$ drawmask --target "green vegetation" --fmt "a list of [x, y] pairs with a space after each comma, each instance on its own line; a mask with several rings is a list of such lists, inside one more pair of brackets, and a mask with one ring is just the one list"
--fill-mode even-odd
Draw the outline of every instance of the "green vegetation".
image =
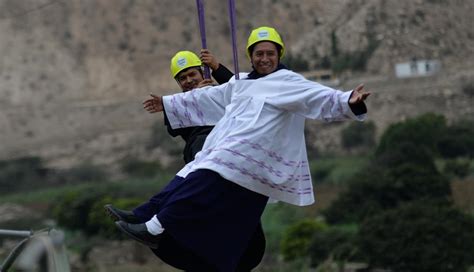
[[341, 142], [343, 147], [349, 150], [358, 148], [360, 149], [371, 150], [375, 145], [375, 124], [370, 121], [368, 122], [351, 122], [347, 127], [342, 130], [341, 135]]
[[165, 171], [161, 165], [157, 162], [152, 162], [144, 161], [136, 159], [126, 159], [122, 164], [122, 171], [128, 175], [128, 176], [140, 178], [154, 177]]
[[[466, 121], [450, 124], [441, 116], [432, 113], [391, 125], [384, 133], [371, 158], [366, 159], [365, 166], [360, 167], [351, 175], [346, 177], [342, 183], [348, 184], [347, 190], [339, 195], [337, 199], [322, 213], [328, 225], [326, 231], [314, 231], [312, 235], [305, 231], [306, 227], [299, 227], [304, 235], [295, 237], [295, 241], [308, 240], [310, 236], [312, 241], [306, 253], [296, 251], [301, 259], [310, 258], [310, 266], [315, 267], [326, 265], [328, 261], [337, 263], [340, 268], [347, 262], [366, 262], [370, 268], [386, 268], [396, 271], [465, 271], [474, 264], [474, 259], [471, 254], [474, 250], [473, 228], [474, 220], [472, 216], [461, 211], [453, 205], [449, 178], [464, 178], [472, 174], [472, 156], [471, 139], [474, 139], [474, 132], [471, 128], [471, 122]], [[332, 163], [321, 161], [310, 166], [314, 175], [324, 181], [334, 169], [342, 164], [336, 160]], [[340, 226], [356, 226], [350, 231], [341, 231]], [[297, 233], [298, 223], [291, 226], [292, 233]], [[281, 251], [282, 255], [289, 250], [287, 245]]]
[[398, 208], [381, 213], [366, 221], [362, 224], [358, 238], [358, 245], [361, 251], [365, 254], [370, 265], [377, 267], [388, 267], [394, 271], [431, 271], [436, 272], [467, 271], [468, 267], [474, 263], [472, 252], [474, 252], [474, 218], [466, 215], [444, 203], [428, 202], [411, 202]]
[[304, 219], [288, 227], [285, 231], [283, 237], [281, 241], [281, 251], [285, 261], [289, 261], [294, 260], [299, 256], [307, 254], [310, 243], [313, 236], [315, 232], [319, 232], [324, 231], [328, 226], [323, 222], [312, 219]]
[[308, 249], [309, 251], [310, 262], [311, 266], [316, 267], [323, 263], [329, 258], [333, 258], [336, 260], [343, 260], [344, 262], [358, 260], [358, 250], [354, 243], [357, 230], [353, 225], [341, 226], [331, 226], [322, 231], [315, 232], [312, 238], [311, 243]]
[[[317, 204], [303, 208], [281, 203], [269, 204], [263, 214], [262, 221], [266, 236], [269, 263], [262, 264], [259, 271], [312, 271], [317, 266], [322, 272], [329, 264], [336, 263], [339, 268], [350, 262], [365, 262], [372, 268], [386, 268], [395, 271], [465, 271], [474, 261], [470, 252], [474, 252], [473, 217], [456, 208], [452, 202], [450, 179], [456, 179], [458, 186], [474, 175], [474, 170], [472, 141], [474, 134], [471, 120], [449, 124], [441, 115], [427, 114], [391, 126], [383, 133], [377, 146], [373, 140], [375, 128], [372, 124], [351, 124], [341, 134], [341, 138], [352, 155], [343, 157], [325, 156], [309, 163], [317, 192], [318, 185], [323, 183], [345, 189], [328, 203], [320, 203], [317, 196]], [[126, 176], [126, 180], [111, 182], [98, 166], [84, 165], [70, 170], [54, 171], [43, 166], [40, 159], [34, 158], [0, 162], [0, 181], [14, 189], [2, 194], [1, 202], [16, 202], [31, 206], [39, 203], [48, 207], [46, 216], [54, 218], [61, 228], [66, 229], [71, 248], [81, 253], [82, 258], [86, 259], [91, 249], [103, 239], [121, 239], [110, 219], [104, 215], [103, 206], [108, 202], [126, 210], [134, 207], [162, 188], [173, 177], [173, 172], [165, 169], [159, 164], [130, 158], [121, 162], [121, 168]], [[37, 228], [39, 224], [33, 220], [19, 220], [5, 224]], [[46, 180], [41, 189], [30, 185], [31, 181]], [[463, 207], [473, 207], [464, 198]], [[169, 151], [177, 150], [175, 145], [168, 145]], [[159, 135], [152, 139], [159, 141]]]
[[354, 175], [367, 165], [369, 160], [368, 156], [351, 156], [343, 157], [327, 156], [323, 156], [323, 158], [317, 159], [310, 161], [310, 169], [313, 180], [317, 183], [321, 183], [344, 184]]
[[43, 165], [41, 159], [36, 157], [26, 157], [17, 159], [0, 161], [0, 195], [3, 194], [22, 191], [34, 189], [40, 185], [30, 182], [33, 180], [38, 180], [43, 179], [48, 175], [47, 171]]

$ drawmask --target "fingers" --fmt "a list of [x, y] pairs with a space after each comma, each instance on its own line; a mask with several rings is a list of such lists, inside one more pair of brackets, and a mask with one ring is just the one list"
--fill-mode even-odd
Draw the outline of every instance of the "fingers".
[[208, 49], [201, 49], [200, 55], [201, 61], [204, 58], [212, 58], [212, 55]]
[[370, 94], [370, 92], [366, 91], [364, 91], [364, 84], [360, 84], [355, 88], [354, 88], [350, 98], [349, 100], [349, 104], [355, 104], [360, 103], [365, 101]]
[[364, 84], [359, 84], [354, 90], [354, 91], [359, 92], [363, 90], [364, 88]]
[[213, 85], [214, 81], [213, 83], [212, 79], [205, 79], [199, 83], [197, 87], [199, 88], [207, 86]]
[[161, 112], [163, 109], [161, 96], [157, 96], [153, 94], [151, 94], [149, 95], [153, 98], [146, 99], [146, 100], [142, 102], [143, 106], [144, 109], [150, 113], [154, 113]]

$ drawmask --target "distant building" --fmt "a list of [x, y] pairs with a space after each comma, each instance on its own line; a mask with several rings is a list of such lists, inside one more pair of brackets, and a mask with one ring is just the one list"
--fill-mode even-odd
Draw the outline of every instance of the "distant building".
[[398, 78], [416, 77], [423, 76], [430, 76], [435, 74], [441, 70], [441, 63], [437, 60], [419, 60], [413, 59], [412, 61], [403, 63], [399, 63], [395, 65], [395, 73]]

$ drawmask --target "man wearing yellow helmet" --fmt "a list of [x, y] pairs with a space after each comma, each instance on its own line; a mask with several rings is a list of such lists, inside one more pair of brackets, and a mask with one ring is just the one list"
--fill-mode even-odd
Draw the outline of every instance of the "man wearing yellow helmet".
[[[205, 79], [203, 75], [202, 64], [204, 64], [211, 68], [214, 79], [220, 84], [226, 83], [234, 75], [227, 68], [218, 62], [208, 49], [201, 49], [201, 58], [192, 52], [188, 51], [179, 51], [173, 56], [170, 62], [170, 67], [171, 75], [176, 81], [184, 93], [193, 89], [213, 85], [212, 79]], [[200, 151], [208, 134], [212, 131], [213, 126], [201, 126], [173, 129], [169, 124], [167, 116], [165, 114], [165, 124], [170, 135], [174, 137], [181, 136], [186, 144], [183, 153], [183, 158], [186, 164], [194, 159], [196, 153]]]
[[241, 73], [238, 81], [234, 77], [225, 84], [168, 96], [155, 96], [144, 102], [144, 108], [150, 112], [165, 112], [173, 129], [199, 125], [216, 125], [204, 143], [203, 150], [197, 154], [195, 159], [178, 172], [175, 179], [181, 181], [180, 186], [167, 191], [152, 219], [142, 224], [131, 224], [122, 221], [116, 222], [117, 227], [131, 238], [165, 252], [166, 248], [159, 239], [166, 233], [183, 246], [206, 261], [207, 267], [198, 271], [239, 271], [239, 264], [260, 222], [260, 218], [269, 199], [276, 200], [299, 206], [314, 204], [314, 196], [304, 137], [304, 125], [307, 118], [325, 121], [364, 120], [367, 109], [364, 102], [370, 93], [365, 91], [362, 84], [350, 91], [339, 91], [308, 80], [302, 76], [289, 70], [279, 62], [286, 48], [277, 31], [269, 27], [260, 27], [251, 32], [246, 49], [254, 70], [249, 73]]
[[254, 70], [250, 77], [261, 76], [267, 75], [279, 69], [287, 68], [280, 64], [280, 59], [284, 56], [285, 50], [284, 44], [279, 34], [274, 28], [268, 27], [261, 27], [252, 31], [249, 37], [247, 45], [247, 54]]
[[171, 74], [181, 88], [183, 92], [198, 88], [212, 85], [213, 81], [210, 79], [205, 79], [202, 68], [203, 64], [211, 68], [214, 79], [220, 84], [227, 82], [233, 75], [227, 68], [218, 62], [208, 49], [202, 49], [200, 58], [192, 52], [188, 51], [180, 51], [175, 54], [171, 60], [170, 67]]
[[[214, 85], [212, 79], [205, 79], [202, 67], [203, 64], [208, 66], [212, 71], [212, 77], [220, 84], [227, 82], [234, 74], [218, 62], [208, 49], [201, 49], [200, 58], [192, 52], [188, 51], [179, 51], [172, 58], [170, 62], [170, 69], [171, 75], [176, 81], [184, 93], [195, 89]], [[186, 270], [195, 269], [202, 269], [207, 266], [201, 258], [180, 245], [171, 237], [165, 234], [161, 238], [161, 242], [167, 250], [163, 251], [152, 248], [153, 252], [165, 262], [177, 268]], [[127, 211], [116, 208], [109, 204], [105, 206], [107, 213], [115, 220], [121, 220], [130, 223], [139, 223], [149, 220], [156, 212], [147, 212], [152, 209], [158, 209], [159, 203], [168, 191], [172, 190], [177, 186], [179, 186], [180, 180], [176, 180], [167, 185], [162, 192], [154, 196], [146, 203], [138, 207], [133, 211]], [[199, 126], [173, 129], [170, 125], [165, 113], [165, 124], [170, 135], [174, 137], [181, 136], [185, 142], [185, 147], [183, 151], [183, 159], [187, 163], [193, 160], [196, 154], [201, 150], [206, 138], [214, 126]], [[243, 271], [248, 271], [259, 264], [264, 254], [265, 246], [265, 239], [261, 225], [259, 225], [239, 263], [239, 269]]]

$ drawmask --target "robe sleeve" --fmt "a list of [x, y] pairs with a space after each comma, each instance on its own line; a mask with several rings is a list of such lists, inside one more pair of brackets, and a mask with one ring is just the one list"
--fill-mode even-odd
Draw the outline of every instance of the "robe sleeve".
[[[353, 112], [348, 102], [351, 95], [352, 91], [343, 92], [320, 84], [316, 82], [310, 81], [297, 74], [286, 77], [282, 82], [279, 89], [274, 96], [268, 97], [266, 102], [279, 108], [290, 111], [296, 114], [304, 116], [306, 118], [322, 120], [327, 122], [334, 121], [340, 121], [349, 119], [353, 119], [361, 121], [365, 119], [365, 111], [357, 111]], [[365, 105], [362, 106], [365, 110]]]
[[221, 119], [225, 112], [225, 107], [231, 102], [231, 89], [228, 83], [217, 86], [205, 87], [182, 93], [167, 96], [163, 96], [163, 104], [169, 123], [173, 129], [194, 126], [209, 126], [214, 125]]

